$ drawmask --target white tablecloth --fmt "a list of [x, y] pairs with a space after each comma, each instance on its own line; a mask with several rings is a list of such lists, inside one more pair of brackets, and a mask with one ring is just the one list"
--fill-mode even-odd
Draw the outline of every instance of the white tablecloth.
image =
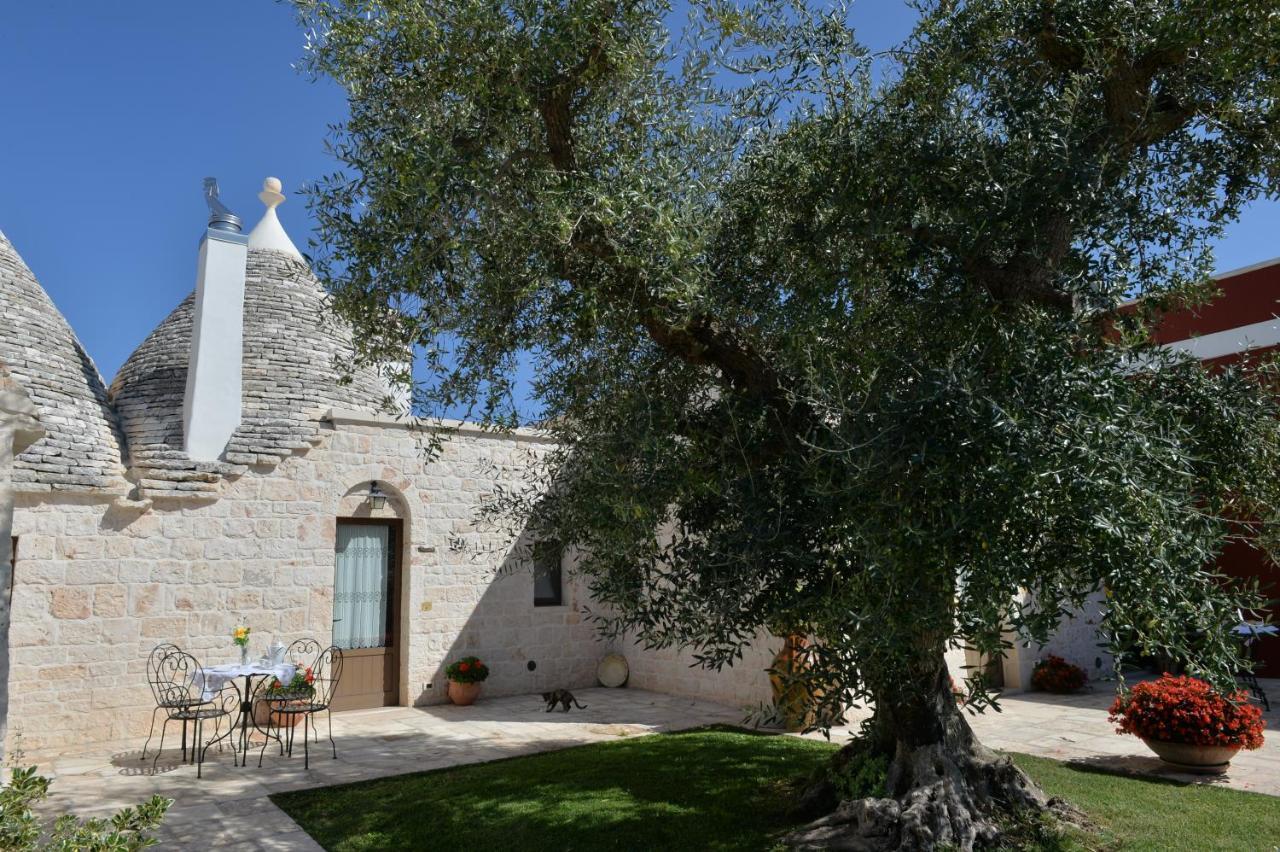
[[201, 675], [194, 685], [201, 689], [205, 699], [210, 699], [224, 687], [227, 683], [246, 676], [261, 676], [274, 677], [287, 685], [298, 669], [294, 664], [286, 663], [276, 666], [267, 666], [257, 663], [242, 665], [237, 663], [207, 667], [201, 670]]

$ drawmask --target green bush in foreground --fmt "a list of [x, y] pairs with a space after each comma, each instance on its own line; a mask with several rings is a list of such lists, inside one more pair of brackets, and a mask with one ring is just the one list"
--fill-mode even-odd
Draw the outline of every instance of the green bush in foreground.
[[157, 842], [150, 834], [161, 822], [173, 800], [156, 795], [136, 807], [125, 808], [108, 819], [100, 818], [81, 819], [69, 814], [59, 816], [47, 830], [32, 808], [47, 798], [51, 780], [37, 774], [35, 767], [13, 768], [9, 783], [0, 788], [0, 850], [7, 852], [26, 852], [31, 849], [46, 852], [96, 852], [108, 850], [126, 852], [147, 848]]

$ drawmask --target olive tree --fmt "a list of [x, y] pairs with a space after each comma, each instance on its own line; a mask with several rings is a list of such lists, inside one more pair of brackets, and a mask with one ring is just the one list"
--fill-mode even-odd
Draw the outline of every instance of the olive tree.
[[[650, 645], [687, 647], [710, 669], [732, 664], [762, 629], [811, 637], [802, 678], [827, 723], [852, 703], [875, 707], [862, 747], [887, 759], [886, 795], [845, 803], [793, 842], [910, 849], [994, 843], [1010, 813], [1050, 806], [1029, 778], [978, 744], [953, 697], [943, 653], [960, 644], [997, 657], [1009, 633], [1040, 642], [1094, 593], [1108, 596], [1101, 627], [1117, 654], [1170, 654], [1224, 687], [1237, 655], [1225, 629], [1258, 595], [1205, 569], [1234, 535], [1266, 547], [1280, 443], [1271, 365], [1213, 371], [1153, 346], [1148, 329], [1159, 310], [1212, 298], [1210, 244], [1251, 198], [1274, 193], [1280, 162], [1280, 16], [1271, 0], [980, 0], [922, 3], [915, 32], [895, 50], [873, 55], [859, 45], [843, 9], [777, 0], [700, 3], [682, 17], [661, 0], [295, 0], [308, 35], [308, 67], [347, 89], [350, 111], [331, 143], [344, 169], [313, 187], [324, 276], [372, 362], [418, 348], [436, 378], [416, 389], [421, 408], [469, 403], [476, 417], [496, 425], [517, 419], [511, 388], [521, 358], [535, 363], [534, 395], [558, 444], [540, 498], [506, 494], [492, 506], [578, 549], [603, 630], [636, 632]], [[967, 706], [982, 710], [991, 700], [975, 676]]]

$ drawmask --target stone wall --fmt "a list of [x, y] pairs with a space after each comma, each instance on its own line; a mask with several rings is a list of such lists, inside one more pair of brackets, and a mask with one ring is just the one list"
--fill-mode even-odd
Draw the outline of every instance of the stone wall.
[[135, 740], [140, 747], [152, 709], [145, 678], [145, 658], [155, 644], [173, 640], [208, 664], [232, 661], [238, 655], [228, 636], [237, 623], [253, 627], [251, 650], [257, 656], [272, 639], [330, 638], [336, 517], [362, 513], [370, 480], [377, 480], [389, 495], [388, 512], [404, 518], [400, 704], [445, 701], [444, 664], [461, 655], [476, 653], [493, 668], [485, 691], [491, 695], [526, 693], [549, 687], [590, 685], [602, 648], [580, 615], [581, 591], [571, 585], [563, 607], [534, 608], [531, 572], [513, 556], [510, 533], [476, 528], [476, 511], [495, 487], [521, 487], [521, 471], [536, 463], [545, 446], [538, 439], [459, 434], [445, 440], [437, 456], [427, 457], [425, 434], [396, 426], [345, 424], [326, 428], [321, 445], [270, 468], [255, 468], [225, 483], [220, 500], [196, 504], [161, 499], [148, 506], [109, 501], [96, 495], [19, 494], [15, 519], [19, 544], [13, 607], [10, 740], [20, 731], [23, 748], [34, 753], [108, 740]]
[[620, 650], [628, 659], [630, 674], [629, 686], [664, 692], [722, 704], [742, 709], [745, 715], [762, 705], [772, 704], [772, 693], [767, 671], [783, 641], [763, 631], [735, 663], [718, 671], [705, 669], [697, 665], [691, 652], [673, 648], [658, 650], [645, 649], [636, 637], [628, 637]]

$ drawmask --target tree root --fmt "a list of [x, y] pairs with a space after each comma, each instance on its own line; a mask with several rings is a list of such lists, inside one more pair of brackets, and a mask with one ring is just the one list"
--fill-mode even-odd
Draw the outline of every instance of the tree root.
[[791, 848], [849, 850], [853, 852], [952, 849], [966, 851], [994, 846], [1004, 832], [1002, 825], [1013, 819], [1049, 815], [1074, 824], [1085, 824], [1083, 814], [1061, 800], [1049, 798], [1006, 757], [998, 756], [976, 743], [962, 750], [935, 743], [909, 750], [900, 745], [890, 767], [887, 786], [893, 798], [868, 798], [844, 801], [831, 813], [786, 836], [785, 841]]

